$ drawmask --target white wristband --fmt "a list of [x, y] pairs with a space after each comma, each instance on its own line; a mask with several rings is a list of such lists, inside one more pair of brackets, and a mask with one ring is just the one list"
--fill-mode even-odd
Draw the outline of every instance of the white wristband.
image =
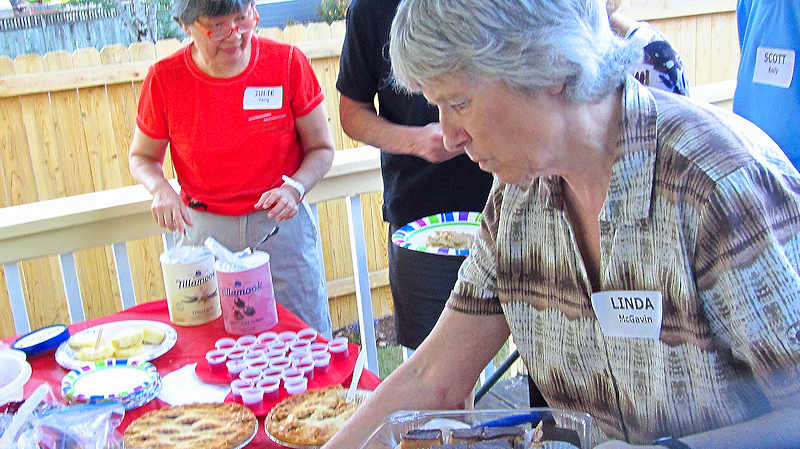
[[305, 188], [302, 183], [288, 176], [284, 175], [283, 174], [282, 179], [285, 183], [282, 185], [287, 185], [293, 188], [298, 191], [300, 198], [301, 202], [305, 194]]

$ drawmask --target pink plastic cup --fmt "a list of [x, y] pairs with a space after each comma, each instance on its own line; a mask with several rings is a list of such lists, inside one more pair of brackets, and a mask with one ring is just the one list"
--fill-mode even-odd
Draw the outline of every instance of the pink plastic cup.
[[318, 335], [317, 331], [311, 328], [305, 328], [297, 332], [297, 339], [301, 341], [309, 342], [310, 343], [315, 341]]
[[226, 366], [225, 363], [227, 360], [227, 353], [221, 350], [215, 349], [207, 352], [205, 356], [211, 370], [216, 371], [224, 370]]
[[258, 382], [257, 386], [262, 389], [263, 393], [263, 399], [269, 401], [277, 400], [279, 396], [280, 379], [263, 379]]
[[292, 395], [298, 394], [307, 391], [308, 379], [302, 375], [299, 380], [290, 382], [284, 382], [284, 387], [289, 394]]
[[323, 352], [312, 355], [312, 358], [314, 362], [314, 370], [316, 374], [323, 374], [327, 373], [329, 369], [329, 365], [331, 358], [331, 354], [327, 352]]

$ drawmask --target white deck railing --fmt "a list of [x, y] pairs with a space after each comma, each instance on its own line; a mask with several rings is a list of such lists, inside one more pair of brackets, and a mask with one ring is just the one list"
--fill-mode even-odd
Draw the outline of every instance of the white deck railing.
[[[112, 245], [123, 310], [137, 304], [127, 251], [126, 242], [162, 234], [165, 250], [174, 244], [173, 234], [164, 234], [153, 220], [149, 209], [152, 197], [141, 185], [127, 187], [4, 208], [0, 208], [0, 262], [3, 266], [15, 328], [19, 334], [31, 331], [18, 262], [48, 256], [58, 256], [71, 323], [85, 321], [83, 298], [73, 257], [75, 251]], [[356, 149], [337, 151], [332, 168], [325, 177], [306, 197], [318, 221], [316, 204], [323, 201], [346, 198], [348, 225], [361, 337], [367, 352], [367, 367], [378, 373], [378, 364], [360, 194], [382, 191], [379, 151], [371, 146]]]

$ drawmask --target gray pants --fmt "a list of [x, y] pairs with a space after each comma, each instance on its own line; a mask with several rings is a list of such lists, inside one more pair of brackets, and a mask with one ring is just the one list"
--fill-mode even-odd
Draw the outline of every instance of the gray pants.
[[255, 248], [270, 254], [270, 267], [275, 297], [278, 302], [328, 339], [332, 333], [325, 278], [324, 265], [318, 247], [319, 233], [307, 204], [302, 203], [296, 216], [289, 220], [276, 222], [268, 217], [264, 210], [237, 217], [211, 214], [206, 212], [190, 209], [191, 219], [194, 226], [188, 229], [186, 239], [187, 244], [202, 246], [206, 237], [212, 236], [232, 251], [239, 251], [252, 246], [262, 238], [274, 225], [279, 225], [279, 232], [263, 244]]

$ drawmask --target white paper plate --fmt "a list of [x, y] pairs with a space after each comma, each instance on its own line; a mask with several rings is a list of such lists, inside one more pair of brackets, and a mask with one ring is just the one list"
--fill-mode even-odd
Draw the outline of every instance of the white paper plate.
[[[129, 359], [132, 360], [145, 362], [150, 361], [164, 354], [174, 346], [177, 340], [177, 333], [175, 329], [169, 325], [158, 321], [140, 320], [126, 320], [122, 321], [112, 322], [91, 327], [77, 333], [75, 335], [86, 333], [96, 334], [103, 327], [103, 338], [110, 340], [116, 332], [126, 327], [140, 327], [145, 325], [152, 326], [161, 330], [165, 336], [162, 342], [157, 345], [144, 345], [144, 351], [136, 356]], [[95, 363], [76, 359], [75, 356], [76, 352], [69, 346], [68, 341], [64, 341], [57, 349], [55, 355], [56, 362], [61, 366], [71, 370], [78, 369], [86, 365], [90, 365]]]
[[454, 256], [465, 256], [469, 255], [469, 249], [446, 248], [427, 245], [427, 239], [434, 231], [441, 230], [469, 233], [477, 235], [482, 217], [481, 212], [447, 212], [421, 218], [405, 225], [392, 234], [392, 242], [397, 246], [411, 250], [439, 255]]

